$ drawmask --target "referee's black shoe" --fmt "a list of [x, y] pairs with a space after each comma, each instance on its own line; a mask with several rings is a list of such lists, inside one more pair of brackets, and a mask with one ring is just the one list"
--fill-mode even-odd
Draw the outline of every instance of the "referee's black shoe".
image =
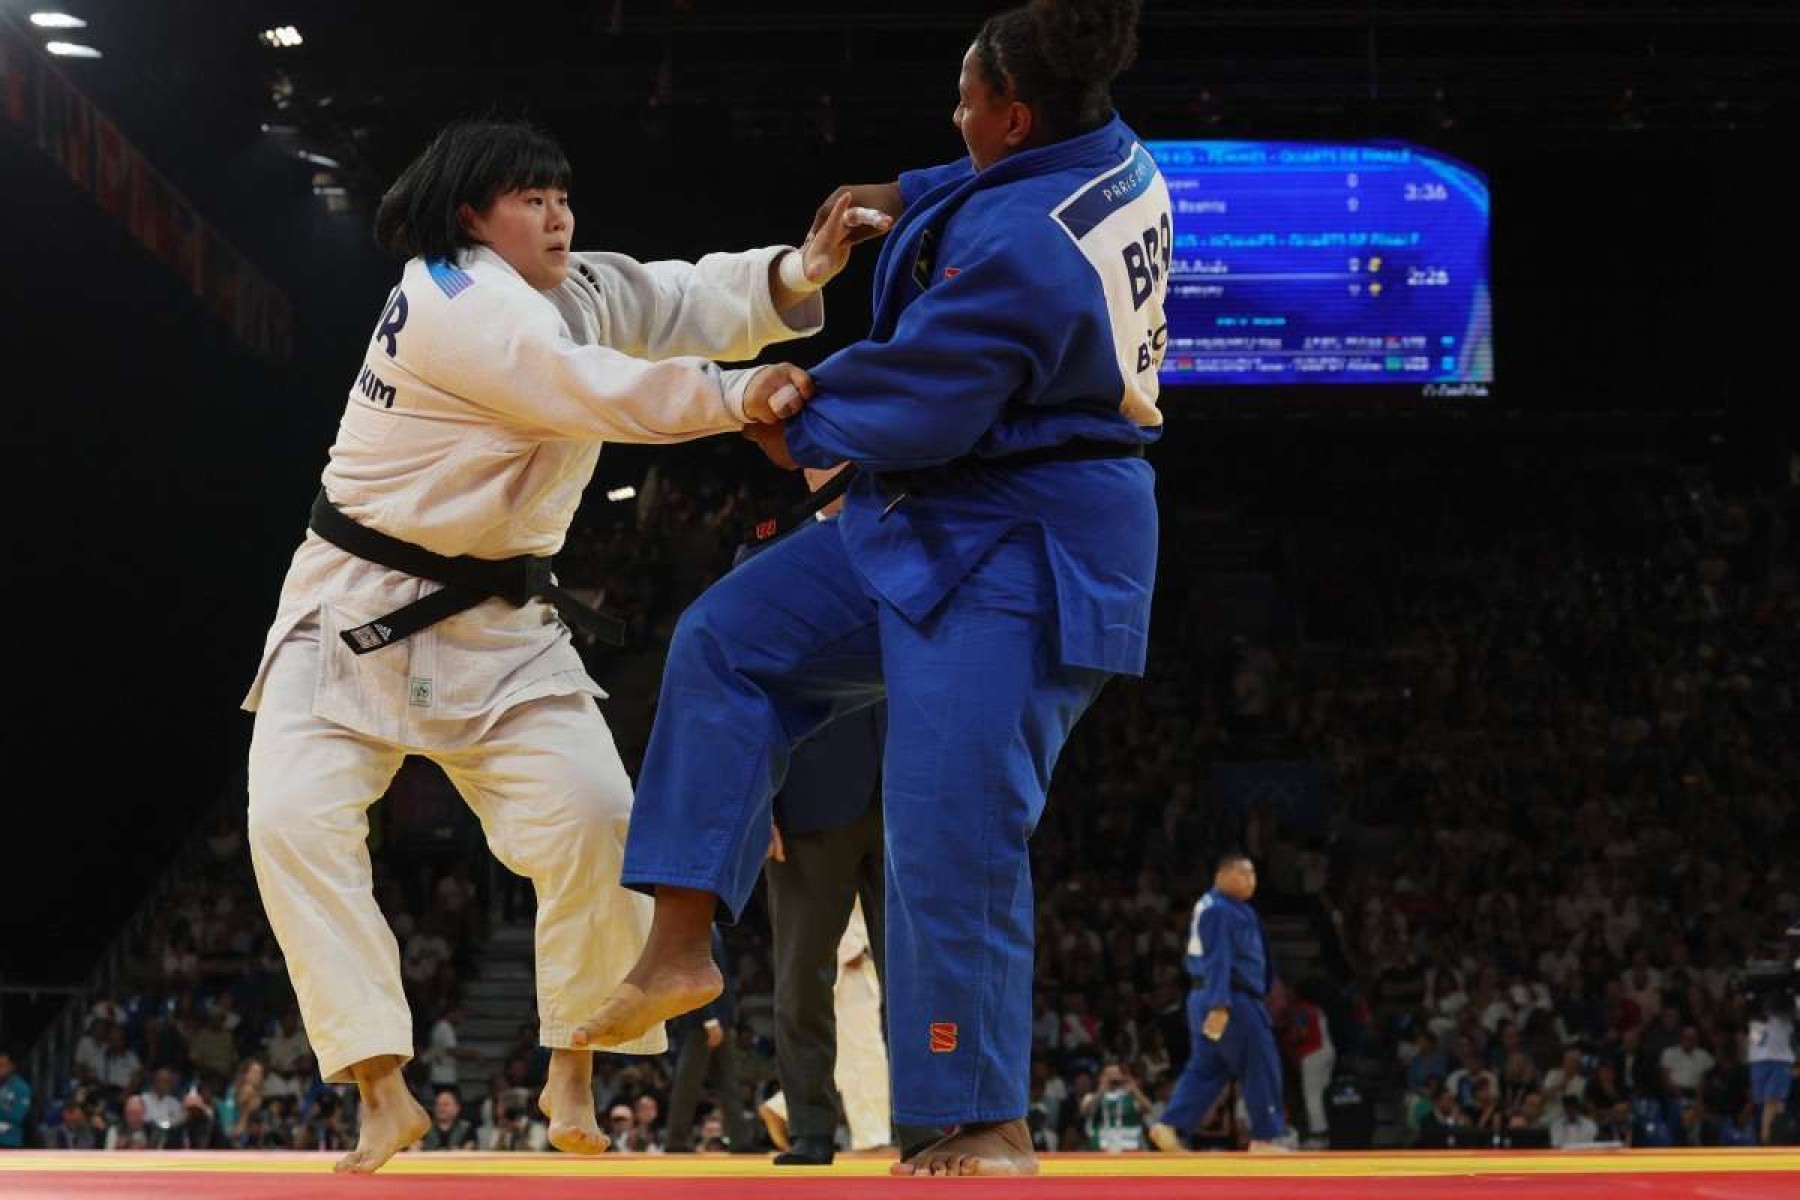
[[778, 1166], [831, 1166], [835, 1157], [835, 1148], [831, 1138], [820, 1136], [802, 1136], [794, 1139], [789, 1149], [775, 1156], [772, 1163]]

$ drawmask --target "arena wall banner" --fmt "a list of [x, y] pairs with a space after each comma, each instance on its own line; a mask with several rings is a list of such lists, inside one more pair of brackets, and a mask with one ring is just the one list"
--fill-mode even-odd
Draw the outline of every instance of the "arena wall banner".
[[145, 250], [171, 270], [212, 315], [254, 354], [280, 364], [291, 359], [294, 339], [294, 310], [291, 301], [242, 254], [205, 221], [180, 191], [140, 153], [120, 129], [65, 77], [25, 31], [9, 18], [0, 20], [0, 125], [35, 144], [93, 199], [101, 212], [122, 224]]

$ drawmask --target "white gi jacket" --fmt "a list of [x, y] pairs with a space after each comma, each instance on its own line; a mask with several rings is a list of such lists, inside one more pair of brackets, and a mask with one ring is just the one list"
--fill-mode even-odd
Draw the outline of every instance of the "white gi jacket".
[[[822, 327], [823, 300], [816, 295], [783, 315], [774, 310], [768, 279], [770, 264], [786, 247], [705, 256], [698, 263], [640, 262], [612, 253], [577, 253], [566, 282], [547, 294], [532, 289], [498, 254], [479, 246], [448, 262], [409, 261], [368, 345], [322, 479], [330, 500], [356, 521], [443, 555], [491, 558], [553, 554], [560, 548], [604, 442], [673, 443], [742, 427], [746, 371], [721, 371], [706, 359], [747, 360], [772, 343], [808, 335]], [[293, 559], [245, 708], [255, 711], [273, 654], [298, 631], [318, 638], [322, 658], [312, 714], [364, 735], [428, 750], [470, 746], [510, 706], [543, 696], [578, 693], [601, 696], [550, 604], [539, 599], [520, 609], [494, 599], [368, 655], [353, 655], [337, 635], [436, 590], [439, 586], [351, 556], [309, 532]]]

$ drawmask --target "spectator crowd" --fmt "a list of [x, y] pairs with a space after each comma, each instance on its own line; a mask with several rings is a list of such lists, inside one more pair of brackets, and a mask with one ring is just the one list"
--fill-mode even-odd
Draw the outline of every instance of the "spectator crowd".
[[[1718, 490], [1707, 472], [1664, 468], [1445, 485], [1421, 504], [1415, 480], [1315, 490], [1238, 508], [1231, 520], [1263, 531], [1243, 560], [1222, 565], [1172, 500], [1150, 675], [1111, 684], [1066, 751], [1032, 852], [1039, 896], [1030, 1124], [1040, 1149], [1140, 1150], [1188, 1053], [1183, 946], [1216, 849], [1241, 843], [1257, 860], [1282, 977], [1270, 1001], [1289, 1069], [1289, 1117], [1313, 1144], [1349, 1145], [1369, 1135], [1356, 1103], [1380, 1110], [1383, 1141], [1417, 1145], [1749, 1145], [1794, 1134], [1751, 1099], [1749, 1025], [1762, 1015], [1735, 983], [1743, 963], [1768, 954], [1800, 911], [1799, 830], [1795, 679], [1800, 679], [1800, 605], [1790, 495]], [[159, 895], [120, 995], [93, 1002], [66, 1077], [28, 1085], [0, 1054], [0, 1147], [335, 1149], [355, 1140], [355, 1089], [321, 1081], [250, 876], [240, 818], [227, 814]], [[421, 1149], [546, 1150], [535, 1099], [548, 1063], [529, 1020], [491, 1062], [459, 1035], [488, 922], [529, 918], [529, 888], [444, 849], [469, 819], [434, 769], [411, 762], [376, 813], [377, 895], [397, 934], [420, 1053], [408, 1071], [434, 1119]], [[780, 501], [719, 482], [687, 489], [652, 474], [634, 503], [580, 528], [561, 564], [566, 577], [654, 641], [685, 602], [724, 568], [749, 518]], [[729, 940], [738, 986], [736, 1095], [708, 1094], [692, 1130], [666, 1130], [672, 1062], [601, 1056], [595, 1075], [602, 1125], [622, 1153], [727, 1149], [721, 1105], [751, 1116], [775, 1085], [767, 923], [755, 909]], [[1200, 1132], [1199, 1145], [1234, 1146], [1247, 1136], [1226, 1102]], [[462, 1066], [476, 1059], [488, 1088], [467, 1095]]]

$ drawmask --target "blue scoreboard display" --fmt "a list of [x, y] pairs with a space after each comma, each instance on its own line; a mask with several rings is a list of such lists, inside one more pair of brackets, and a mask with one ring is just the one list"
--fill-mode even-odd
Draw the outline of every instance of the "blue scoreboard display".
[[1145, 144], [1165, 175], [1174, 213], [1166, 350], [1160, 377], [1166, 386], [1357, 384], [1402, 385], [1432, 395], [1483, 395], [1494, 378], [1489, 260], [1489, 192], [1484, 176], [1462, 163], [1405, 143], [1336, 144], [1221, 141], [1156, 141]]

